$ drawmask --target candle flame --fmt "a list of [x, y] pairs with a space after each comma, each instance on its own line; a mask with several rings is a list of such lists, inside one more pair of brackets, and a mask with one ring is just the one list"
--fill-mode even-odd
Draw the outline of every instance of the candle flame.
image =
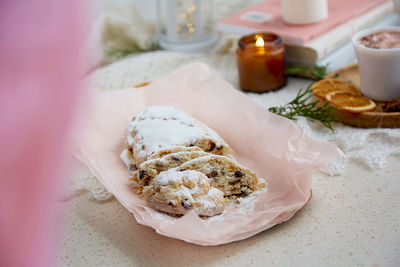
[[255, 44], [256, 47], [263, 47], [264, 45], [264, 41], [262, 37], [258, 37]]

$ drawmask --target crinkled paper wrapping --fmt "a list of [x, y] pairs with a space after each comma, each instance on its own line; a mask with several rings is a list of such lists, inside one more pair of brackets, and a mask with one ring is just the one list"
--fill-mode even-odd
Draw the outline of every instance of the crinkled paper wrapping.
[[[160, 234], [200, 245], [218, 245], [250, 237], [275, 225], [290, 219], [295, 213], [304, 206], [311, 196], [311, 175], [341, 152], [331, 144], [315, 140], [305, 135], [296, 124], [289, 120], [271, 113], [255, 103], [243, 93], [235, 89], [215, 71], [203, 64], [189, 64], [145, 87], [125, 89], [96, 94], [94, 100], [95, 104], [90, 113], [87, 127], [83, 135], [74, 139], [76, 150], [74, 154], [85, 163], [102, 184], [134, 215], [138, 223], [152, 227]], [[223, 214], [207, 220], [202, 219], [192, 212], [180, 218], [174, 218], [149, 208], [131, 187], [128, 180], [129, 174], [119, 156], [124, 146], [124, 133], [132, 117], [139, 111], [151, 105], [170, 105], [181, 109], [207, 124], [218, 132], [230, 145], [234, 150], [237, 161], [253, 170], [268, 182], [268, 191], [258, 194], [246, 208], [236, 208], [229, 205]]]

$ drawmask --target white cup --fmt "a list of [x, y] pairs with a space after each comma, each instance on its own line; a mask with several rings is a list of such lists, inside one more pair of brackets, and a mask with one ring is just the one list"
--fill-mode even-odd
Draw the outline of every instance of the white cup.
[[391, 101], [389, 100], [400, 98], [400, 48], [380, 49], [365, 47], [358, 42], [361, 38], [374, 33], [386, 31], [395, 32], [400, 32], [400, 27], [396, 26], [385, 26], [361, 31], [354, 35], [352, 39], [352, 43], [355, 50], [358, 62], [361, 82], [360, 87], [362, 94], [374, 100], [381, 101]]
[[281, 6], [282, 8], [282, 13], [284, 21], [291, 24], [305, 24], [314, 23], [325, 19], [328, 15], [328, 5], [327, 0], [282, 0]]

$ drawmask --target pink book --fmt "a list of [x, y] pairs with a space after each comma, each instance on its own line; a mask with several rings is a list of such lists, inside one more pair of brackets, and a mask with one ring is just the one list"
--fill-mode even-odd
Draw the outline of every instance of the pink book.
[[389, 2], [389, 0], [332, 0], [328, 1], [328, 18], [320, 22], [306, 25], [293, 25], [284, 23], [281, 12], [281, 0], [268, 0], [255, 5], [232, 16], [221, 20], [218, 26], [220, 31], [244, 34], [261, 31], [266, 32], [273, 32], [279, 34], [286, 44], [296, 44], [301, 45], [321, 36], [335, 28], [354, 18], [358, 17], [375, 8], [378, 6]]

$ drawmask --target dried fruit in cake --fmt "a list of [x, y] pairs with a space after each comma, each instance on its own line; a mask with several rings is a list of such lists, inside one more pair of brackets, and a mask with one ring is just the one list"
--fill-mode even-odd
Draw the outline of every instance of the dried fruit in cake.
[[356, 95], [360, 95], [361, 97], [361, 93], [358, 88], [349, 83], [344, 82], [339, 80], [331, 79], [325, 79], [317, 82], [312, 85], [312, 91], [315, 96], [325, 99], [327, 94], [332, 92], [339, 91], [347, 92]]
[[137, 182], [141, 186], [145, 186], [149, 184], [153, 178], [161, 172], [173, 168], [180, 166], [183, 163], [198, 157], [204, 156], [210, 154], [199, 149], [199, 151], [184, 151], [172, 153], [167, 154], [159, 158], [153, 158], [146, 161], [141, 164], [140, 165], [137, 171], [133, 174], [132, 179]]
[[326, 95], [326, 100], [336, 106], [340, 109], [354, 113], [359, 113], [373, 110], [377, 107], [376, 106], [375, 102], [370, 99], [360, 95], [355, 95], [351, 93], [341, 91], [337, 91], [335, 92], [331, 92]]
[[155, 159], [156, 158], [160, 158], [168, 154], [180, 152], [199, 152], [203, 151], [203, 150], [196, 146], [189, 147], [181, 146], [176, 146], [172, 147], [168, 147], [160, 150], [154, 153], [150, 156], [149, 156], [147, 160]]
[[193, 159], [184, 163], [176, 169], [179, 171], [193, 170], [198, 171], [204, 174], [209, 178], [213, 180], [213, 186], [219, 189], [223, 192], [225, 197], [244, 197], [250, 194], [257, 189], [258, 180], [256, 174], [233, 160], [225, 156], [213, 155], [209, 155]]
[[219, 189], [212, 187], [212, 181], [203, 174], [194, 170], [178, 171], [175, 169], [170, 169], [170, 170], [162, 172], [153, 179], [149, 186], [144, 187], [143, 196], [146, 200], [149, 206], [157, 210], [176, 215], [183, 215], [192, 210], [201, 216], [212, 216], [220, 214], [223, 212], [225, 205], [224, 194]]
[[226, 155], [233, 152], [226, 142], [213, 130], [201, 122], [197, 120], [181, 110], [172, 107], [164, 106], [150, 106], [135, 116], [129, 125], [126, 138], [127, 148], [129, 153], [124, 153], [128, 156], [131, 156], [132, 166], [138, 166], [154, 154], [162, 150], [177, 146], [192, 147], [198, 147], [207, 152], [220, 155]]
[[[154, 153], [147, 158], [147, 160], [156, 159], [156, 158], [160, 158], [171, 153], [184, 152], [204, 152], [203, 150], [198, 147], [192, 146], [193, 147], [177, 146], [173, 146], [175, 147], [170, 147], [164, 148]], [[133, 160], [134, 159], [131, 148], [127, 147], [122, 151], [120, 157], [126, 165], [127, 166], [129, 171], [135, 174], [139, 167], [135, 164]]]

